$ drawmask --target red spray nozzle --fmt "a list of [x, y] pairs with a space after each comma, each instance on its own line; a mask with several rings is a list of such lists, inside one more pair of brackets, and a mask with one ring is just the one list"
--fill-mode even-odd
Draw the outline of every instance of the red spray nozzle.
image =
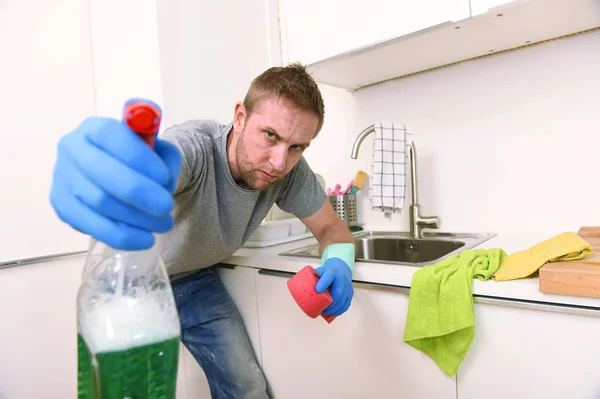
[[134, 101], [126, 104], [123, 118], [126, 124], [144, 140], [150, 147], [154, 146], [155, 137], [158, 131], [161, 119], [161, 109], [147, 102], [138, 101]]

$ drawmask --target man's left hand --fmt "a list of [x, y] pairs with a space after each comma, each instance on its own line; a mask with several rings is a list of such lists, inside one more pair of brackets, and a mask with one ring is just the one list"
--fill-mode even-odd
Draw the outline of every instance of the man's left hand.
[[317, 281], [316, 290], [320, 294], [330, 287], [330, 293], [333, 299], [333, 303], [328, 306], [322, 313], [328, 315], [338, 316], [347, 311], [350, 306], [354, 292], [352, 282], [352, 271], [346, 262], [337, 257], [333, 257], [326, 260], [321, 267], [315, 269], [320, 276], [318, 283]]

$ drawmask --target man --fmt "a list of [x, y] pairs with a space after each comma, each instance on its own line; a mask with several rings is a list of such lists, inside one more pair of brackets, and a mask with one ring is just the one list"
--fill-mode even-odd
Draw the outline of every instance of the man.
[[270, 68], [253, 80], [244, 100], [235, 104], [233, 121], [226, 126], [213, 121], [190, 121], [171, 127], [158, 137], [153, 151], [120, 121], [108, 118], [89, 118], [60, 141], [50, 200], [59, 217], [74, 228], [116, 248], [135, 250], [152, 247], [154, 240], [152, 233], [165, 233], [161, 252], [171, 279], [181, 323], [182, 340], [206, 373], [213, 398], [267, 398], [266, 381], [257, 363], [239, 313], [219, 278], [214, 266], [238, 250], [259, 225], [274, 204], [300, 218], [316, 237], [323, 253], [317, 290], [321, 292], [330, 288], [334, 302], [322, 313], [339, 316], [349, 308], [353, 294], [351, 279], [355, 250], [353, 238], [344, 222], [337, 216], [302, 154], [321, 130], [324, 118], [323, 100], [317, 85], [300, 64]]

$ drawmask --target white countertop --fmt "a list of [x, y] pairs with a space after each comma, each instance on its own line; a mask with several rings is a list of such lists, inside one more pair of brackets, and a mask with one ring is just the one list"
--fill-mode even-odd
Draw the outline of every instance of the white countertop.
[[[508, 299], [517, 299], [550, 303], [592, 307], [600, 309], [600, 298], [592, 298], [562, 295], [545, 294], [539, 291], [539, 283], [538, 278], [526, 278], [516, 280], [497, 282], [492, 280], [482, 281], [475, 279], [473, 283], [473, 294]], [[317, 243], [316, 239], [313, 237], [282, 244], [259, 248], [242, 248], [222, 262], [242, 266], [295, 273], [307, 265], [315, 267], [320, 266], [320, 261], [316, 258], [283, 256], [278, 254], [286, 251]], [[356, 262], [352, 278], [357, 281], [369, 283], [378, 283], [404, 287], [410, 287], [413, 274], [419, 267], [380, 263]], [[483, 243], [475, 248], [503, 248], [509, 255], [519, 250], [527, 248], [542, 240], [534, 240], [530, 237], [503, 236], [499, 235]]]

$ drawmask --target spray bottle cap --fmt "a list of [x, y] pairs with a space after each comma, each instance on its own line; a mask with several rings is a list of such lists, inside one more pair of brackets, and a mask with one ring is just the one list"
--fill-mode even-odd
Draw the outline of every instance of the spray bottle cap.
[[126, 124], [144, 140], [150, 147], [154, 147], [154, 143], [161, 121], [161, 110], [157, 105], [145, 100], [135, 99], [127, 102], [125, 106], [123, 118]]

